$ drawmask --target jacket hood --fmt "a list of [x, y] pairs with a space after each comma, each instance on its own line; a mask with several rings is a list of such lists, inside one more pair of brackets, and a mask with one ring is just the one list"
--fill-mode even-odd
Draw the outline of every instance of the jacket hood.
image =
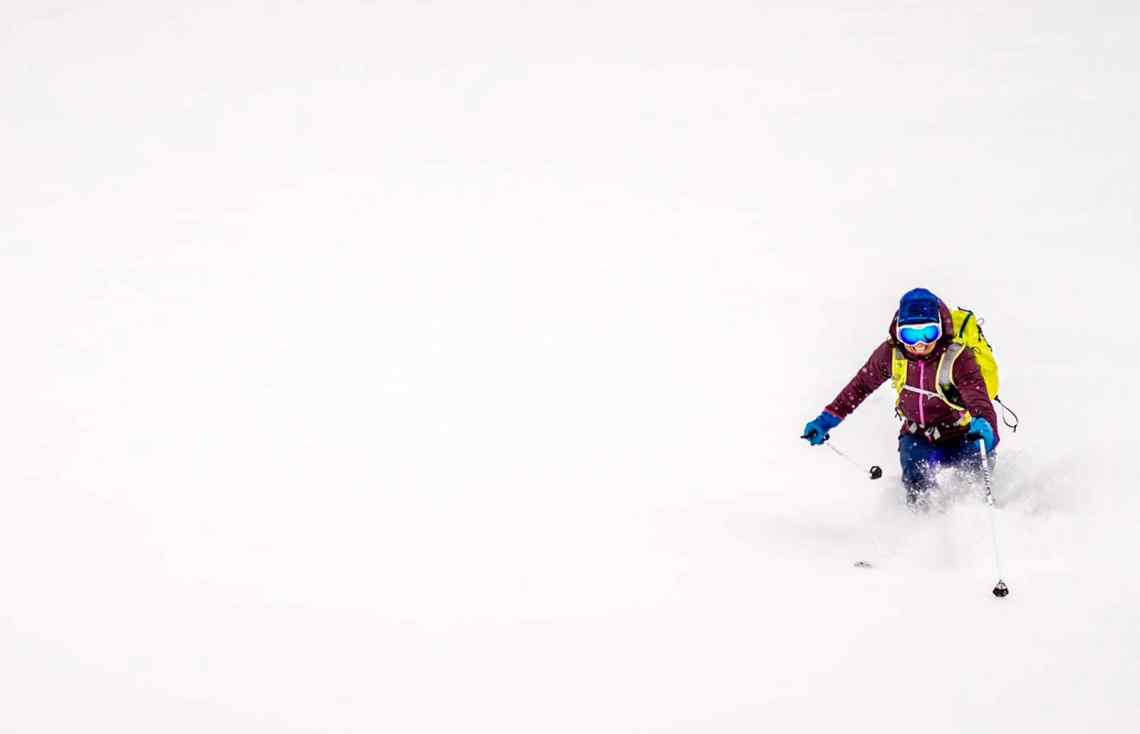
[[893, 347], [901, 349], [903, 355], [910, 361], [924, 361], [935, 358], [939, 358], [949, 344], [953, 341], [954, 335], [953, 322], [950, 309], [940, 298], [938, 302], [942, 326], [942, 334], [934, 350], [929, 354], [923, 357], [919, 357], [908, 352], [897, 339], [896, 328], [898, 317], [898, 310], [896, 310], [888, 327], [888, 340]]

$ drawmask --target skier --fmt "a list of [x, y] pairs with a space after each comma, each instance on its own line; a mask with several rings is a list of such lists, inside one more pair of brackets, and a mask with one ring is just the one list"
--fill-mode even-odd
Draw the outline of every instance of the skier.
[[908, 503], [913, 504], [935, 485], [935, 476], [939, 468], [955, 466], [978, 468], [982, 465], [977, 439], [983, 440], [987, 454], [991, 456], [998, 442], [996, 413], [972, 349], [949, 349], [953, 342], [954, 328], [950, 309], [928, 289], [916, 288], [904, 294], [889, 327], [888, 338], [874, 350], [862, 368], [820, 415], [805, 426], [803, 437], [814, 447], [826, 442], [831, 431], [885, 381], [894, 375], [898, 392], [897, 414], [904, 420], [899, 437], [900, 464]]

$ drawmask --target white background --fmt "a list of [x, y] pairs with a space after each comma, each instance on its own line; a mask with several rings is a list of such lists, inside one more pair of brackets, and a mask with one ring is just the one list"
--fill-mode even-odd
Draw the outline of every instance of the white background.
[[[1140, 723], [1140, 583], [1136, 579], [1137, 329], [1140, 17], [1129, 3], [845, 3], [786, 8], [750, 2], [9, 3], [0, 28], [0, 494], [0, 732], [380, 732], [1133, 731]], [[1002, 368], [1003, 394], [1023, 423], [1000, 444], [998, 533], [1009, 597], [997, 601], [988, 512], [970, 488], [956, 485], [945, 511], [917, 517], [902, 507], [888, 387], [833, 433], [834, 445], [887, 475], [874, 485], [829, 450], [808, 448], [797, 436], [881, 341], [900, 293], [918, 285], [983, 315]]]

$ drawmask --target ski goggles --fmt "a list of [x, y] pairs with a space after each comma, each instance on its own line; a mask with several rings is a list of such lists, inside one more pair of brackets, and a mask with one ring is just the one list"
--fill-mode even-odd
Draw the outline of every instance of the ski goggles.
[[897, 326], [897, 335], [900, 342], [907, 346], [913, 346], [920, 343], [929, 344], [935, 343], [942, 336], [942, 327], [940, 323], [928, 323], [930, 324], [903, 325]]

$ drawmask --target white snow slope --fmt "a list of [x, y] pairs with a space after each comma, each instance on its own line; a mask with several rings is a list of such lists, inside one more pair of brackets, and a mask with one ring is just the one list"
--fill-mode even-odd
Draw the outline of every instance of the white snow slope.
[[[1140, 725], [1137, 420], [1140, 155], [1140, 16], [1132, 3], [831, 3], [798, 8], [749, 2], [37, 2], [7, 3], [0, 44], [0, 330], [6, 344], [0, 370], [0, 732], [38, 733], [363, 732], [1132, 732]], [[983, 314], [1021, 430], [1004, 434], [995, 481], [998, 538], [1010, 597], [997, 601], [988, 511], [972, 488], [958, 486], [944, 512], [914, 516], [902, 506], [889, 387], [833, 433], [834, 446], [888, 473], [879, 483], [797, 436], [881, 340], [900, 293], [919, 285]]]

